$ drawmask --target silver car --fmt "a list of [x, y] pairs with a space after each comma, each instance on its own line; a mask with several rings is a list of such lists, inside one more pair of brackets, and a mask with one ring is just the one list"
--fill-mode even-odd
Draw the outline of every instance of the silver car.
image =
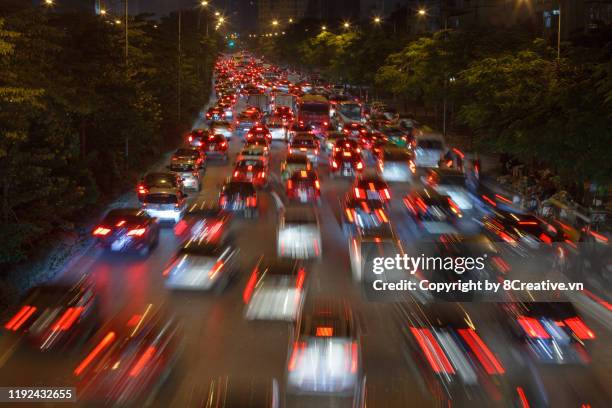
[[228, 141], [232, 139], [233, 133], [233, 128], [232, 124], [228, 121], [212, 121], [209, 126], [209, 130], [211, 134], [222, 134]]
[[143, 197], [142, 206], [143, 210], [145, 210], [149, 216], [157, 218], [161, 221], [171, 221], [178, 222], [182, 217], [186, 208], [186, 199], [187, 195], [176, 189], [170, 188], [153, 188]]

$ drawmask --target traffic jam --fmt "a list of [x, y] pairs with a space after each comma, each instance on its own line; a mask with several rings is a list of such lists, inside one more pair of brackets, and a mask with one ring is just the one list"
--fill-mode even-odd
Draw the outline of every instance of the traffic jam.
[[[90, 231], [95, 245], [58, 280], [32, 288], [2, 325], [0, 367], [3, 385], [75, 386], [78, 406], [283, 407], [609, 407], [611, 305], [590, 290], [534, 292], [524, 288], [491, 294], [478, 290], [447, 292], [422, 291], [424, 281], [446, 287], [469, 280], [502, 283], [508, 279], [578, 282], [594, 268], [610, 268], [609, 234], [586, 225], [573, 225], [558, 216], [547, 217], [525, 211], [513, 196], [487, 180], [487, 161], [382, 101], [364, 97], [358, 89], [272, 64], [245, 51], [219, 55], [214, 71], [214, 95], [179, 146], [141, 177], [126, 201], [110, 208]], [[374, 257], [426, 256], [448, 259], [483, 257], [483, 268], [460, 275], [437, 268], [412, 271], [393, 269], [375, 278], [365, 265]], [[416, 290], [396, 291], [387, 299], [370, 296], [374, 278], [388, 283], [416, 282]]]

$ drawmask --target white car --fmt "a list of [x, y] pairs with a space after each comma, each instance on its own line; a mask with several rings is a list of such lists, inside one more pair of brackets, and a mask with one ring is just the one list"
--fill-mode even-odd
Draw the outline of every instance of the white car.
[[292, 321], [296, 320], [301, 311], [305, 296], [306, 271], [300, 263], [295, 261], [274, 261], [270, 263], [264, 261], [262, 256], [254, 269], [243, 292], [243, 300], [246, 304], [244, 317], [248, 320], [271, 320]]
[[441, 134], [433, 133], [426, 133], [418, 132], [415, 138], [416, 145], [414, 150], [415, 152], [415, 163], [417, 167], [437, 168], [447, 149], [445, 143], [443, 136]]
[[422, 180], [425, 184], [430, 186], [440, 194], [443, 195], [448, 195], [459, 208], [462, 211], [468, 211], [473, 209], [474, 207], [473, 199], [467, 187], [465, 174], [458, 170], [454, 169], [449, 169], [441, 168], [439, 169], [430, 169], [426, 177], [423, 177]]
[[283, 209], [280, 214], [277, 235], [277, 255], [282, 258], [304, 259], [321, 258], [321, 238], [319, 220], [313, 207], [303, 206], [290, 206]]
[[269, 162], [269, 147], [263, 144], [246, 144], [238, 154], [236, 161], [237, 162], [244, 160], [263, 160], [266, 167]]
[[161, 221], [172, 221], [176, 223], [182, 218], [186, 208], [186, 199], [187, 195], [176, 189], [170, 188], [151, 188], [147, 194], [143, 198], [141, 203], [143, 211], [146, 211], [149, 216], [157, 218]]

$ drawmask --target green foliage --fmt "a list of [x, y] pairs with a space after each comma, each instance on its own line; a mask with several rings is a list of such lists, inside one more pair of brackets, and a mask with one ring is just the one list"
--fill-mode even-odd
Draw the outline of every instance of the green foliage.
[[[221, 43], [216, 37], [207, 39], [196, 30], [196, 13], [186, 13], [184, 20], [181, 62], [179, 67], [176, 15], [155, 24], [144, 16], [132, 18], [129, 24], [128, 65], [125, 58], [125, 38], [123, 29], [93, 15], [48, 13], [43, 9], [14, 0], [11, 4], [10, 13], [0, 20], [0, 236], [0, 265], [14, 263], [26, 258], [34, 248], [61, 230], [70, 230], [78, 216], [94, 206], [100, 199], [109, 198], [133, 183], [137, 174], [158, 158], [161, 152], [178, 141], [182, 130], [189, 127], [208, 98], [213, 64]], [[178, 114], [177, 92], [179, 69], [181, 73], [181, 115]], [[125, 154], [126, 140], [129, 145], [129, 158]]]

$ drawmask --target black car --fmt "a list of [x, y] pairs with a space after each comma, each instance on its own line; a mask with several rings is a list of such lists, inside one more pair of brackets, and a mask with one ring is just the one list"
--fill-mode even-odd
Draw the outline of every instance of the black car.
[[97, 227], [92, 232], [93, 235], [105, 249], [115, 252], [135, 251], [144, 256], [148, 255], [151, 249], [157, 245], [159, 241], [159, 225], [156, 219], [150, 216], [144, 211], [140, 209], [131, 208], [111, 209]]
[[433, 234], [448, 232], [449, 229], [453, 229], [457, 220], [462, 217], [461, 211], [448, 195], [443, 195], [430, 188], [422, 188], [408, 193], [403, 199], [404, 204], [410, 216], [417, 226], [422, 229]]
[[362, 199], [358, 198], [352, 193], [348, 193], [343, 203], [341, 217], [342, 228], [346, 236], [357, 234], [357, 230], [375, 230], [381, 228], [382, 224], [389, 224], [389, 218], [384, 201], [377, 199]]
[[332, 178], [338, 176], [353, 177], [360, 173], [365, 167], [361, 154], [349, 151], [337, 151], [331, 155], [330, 162], [330, 177]]

